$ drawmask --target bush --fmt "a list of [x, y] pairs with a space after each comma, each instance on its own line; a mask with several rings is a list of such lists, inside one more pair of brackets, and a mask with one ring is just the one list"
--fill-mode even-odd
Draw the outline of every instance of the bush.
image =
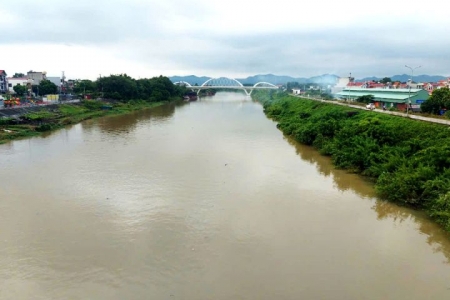
[[375, 188], [379, 196], [388, 200], [426, 210], [429, 214], [450, 231], [450, 149], [450, 131], [447, 126], [422, 122], [383, 114], [375, 114], [365, 111], [359, 111], [356, 115], [351, 108], [293, 97], [274, 94], [271, 100], [264, 100], [264, 112], [277, 121], [277, 127], [287, 135], [294, 137], [298, 142], [316, 147], [322, 154], [331, 156], [333, 162], [337, 167], [371, 177], [375, 183]]
[[104, 104], [102, 101], [92, 100], [83, 100], [82, 103], [82, 105], [86, 108], [90, 110], [100, 110], [101, 108]]

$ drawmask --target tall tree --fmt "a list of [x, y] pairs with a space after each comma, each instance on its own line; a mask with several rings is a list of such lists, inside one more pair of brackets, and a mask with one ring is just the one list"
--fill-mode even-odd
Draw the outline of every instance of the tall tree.
[[16, 94], [16, 95], [21, 96], [23, 96], [27, 91], [27, 87], [25, 86], [23, 86], [19, 84], [18, 84], [14, 86], [13, 89]]
[[441, 88], [433, 91], [432, 95], [421, 105], [421, 110], [428, 113], [439, 114], [440, 110], [445, 108], [446, 109], [450, 109], [450, 89], [448, 88]]
[[73, 89], [74, 93], [79, 94], [88, 94], [93, 93], [97, 90], [97, 86], [96, 83], [90, 80], [85, 79], [83, 80], [77, 80], [74, 85]]
[[45, 95], [52, 94], [56, 94], [58, 90], [57, 86], [52, 82], [48, 80], [42, 80], [39, 85], [39, 95]]
[[18, 78], [25, 77], [25, 74], [21, 73], [15, 73], [13, 76], [13, 78]]
[[384, 77], [381, 81], [380, 79], [380, 83], [386, 84], [392, 82], [391, 78], [387, 77]]

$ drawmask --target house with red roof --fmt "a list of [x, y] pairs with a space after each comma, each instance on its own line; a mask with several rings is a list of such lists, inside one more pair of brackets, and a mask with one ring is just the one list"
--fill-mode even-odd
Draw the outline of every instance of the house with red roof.
[[7, 92], [7, 75], [5, 71], [4, 70], [0, 70], [0, 94], [3, 94]]

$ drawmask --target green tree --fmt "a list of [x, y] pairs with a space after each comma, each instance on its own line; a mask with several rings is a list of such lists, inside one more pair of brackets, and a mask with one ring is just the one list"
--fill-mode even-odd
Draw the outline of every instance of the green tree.
[[19, 96], [23, 96], [27, 91], [27, 87], [25, 86], [23, 86], [19, 84], [17, 84], [17, 85], [13, 87], [14, 92]]
[[126, 74], [119, 75], [112, 75], [108, 77], [102, 77], [97, 80], [97, 87], [101, 89], [104, 93], [104, 97], [107, 98], [125, 101], [138, 98], [138, 93], [137, 84], [135, 80]]
[[357, 98], [356, 97], [356, 101], [362, 103], [370, 103], [374, 101], [374, 96], [372, 95], [363, 95], [365, 96], [361, 96]]
[[48, 80], [42, 80], [39, 85], [39, 95], [45, 95], [52, 94], [56, 94], [58, 89], [57, 90], [57, 86], [55, 84]]
[[380, 79], [380, 83], [386, 84], [392, 82], [391, 78], [387, 77], [384, 77], [381, 81]]
[[18, 78], [25, 77], [25, 74], [21, 73], [15, 73], [13, 76], [13, 78]]
[[444, 108], [449, 109], [450, 109], [450, 89], [448, 88], [440, 88], [442, 89], [437, 89], [433, 91], [432, 95], [421, 105], [421, 109], [423, 112], [435, 114], [439, 114], [439, 111]]
[[97, 91], [97, 88], [96, 83], [90, 80], [85, 79], [83, 80], [77, 80], [74, 85], [73, 89], [74, 93], [79, 94], [89, 94], [93, 93]]

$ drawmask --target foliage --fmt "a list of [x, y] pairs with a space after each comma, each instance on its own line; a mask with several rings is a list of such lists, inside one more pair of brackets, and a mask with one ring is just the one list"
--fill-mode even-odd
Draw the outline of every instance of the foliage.
[[166, 101], [176, 97], [181, 97], [186, 91], [186, 87], [176, 86], [171, 82], [169, 78], [161, 76], [148, 79], [140, 79], [136, 80], [125, 74], [119, 75], [112, 75], [108, 77], [104, 77], [100, 78], [96, 81], [97, 91], [102, 93], [104, 98], [119, 100], [125, 102], [134, 99], [141, 99], [150, 102]]
[[356, 99], [357, 102], [363, 103], [367, 104], [373, 102], [374, 100], [374, 96], [372, 95], [364, 95], [362, 96], [361, 96], [357, 98]]
[[435, 114], [439, 114], [440, 110], [444, 108], [450, 109], [450, 89], [448, 88], [441, 88], [433, 91], [432, 95], [423, 103], [422, 102], [421, 108], [422, 112]]
[[11, 77], [16, 78], [20, 78], [25, 77], [25, 74], [21, 73], [16, 73]]
[[52, 94], [56, 94], [58, 90], [57, 86], [52, 82], [48, 80], [42, 80], [39, 84], [39, 95], [45, 95]]
[[401, 204], [426, 210], [436, 220], [450, 231], [450, 132], [446, 126], [381, 114], [375, 115], [366, 111], [355, 112], [350, 108], [275, 93], [270, 95], [260, 92], [255, 93], [255, 97], [262, 102], [266, 115], [278, 122], [277, 127], [286, 134], [305, 144], [314, 146], [323, 154], [331, 156], [333, 162], [337, 167], [372, 178], [375, 183], [375, 188], [380, 197]]
[[25, 86], [23, 86], [19, 84], [18, 84], [13, 87], [14, 92], [19, 96], [23, 96], [26, 92], [27, 94], [27, 87]]
[[391, 78], [387, 77], [384, 77], [381, 81], [380, 79], [380, 83], [386, 84], [392, 82]]
[[79, 80], [75, 81], [73, 89], [73, 92], [77, 94], [81, 94], [86, 95], [84, 94], [89, 94], [93, 93], [97, 91], [97, 87], [96, 83], [90, 80], [85, 79], [83, 80]]

